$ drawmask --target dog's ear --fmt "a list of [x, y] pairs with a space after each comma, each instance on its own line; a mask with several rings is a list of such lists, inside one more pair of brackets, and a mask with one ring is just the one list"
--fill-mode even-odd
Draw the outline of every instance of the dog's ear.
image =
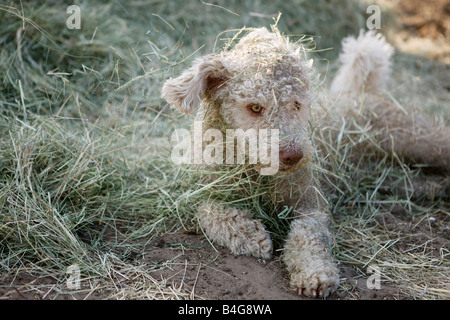
[[191, 68], [184, 71], [181, 75], [176, 78], [167, 80], [162, 89], [162, 96], [172, 106], [186, 113], [191, 113], [198, 105], [203, 98], [207, 95], [213, 95], [223, 88], [230, 77], [229, 73], [220, 56], [213, 54], [209, 54], [195, 60]]

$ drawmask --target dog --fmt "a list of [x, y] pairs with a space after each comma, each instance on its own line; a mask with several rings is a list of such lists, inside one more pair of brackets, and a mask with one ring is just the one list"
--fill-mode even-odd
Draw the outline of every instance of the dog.
[[[270, 31], [265, 28], [254, 29], [239, 40], [233, 48], [206, 55], [195, 60], [190, 68], [177, 77], [166, 81], [162, 89], [162, 96], [171, 106], [190, 115], [199, 107], [194, 120], [202, 123], [202, 134], [212, 129], [222, 134], [232, 129], [251, 130], [275, 130], [279, 136], [277, 159], [279, 163], [278, 171], [269, 178], [277, 182], [268, 192], [274, 197], [276, 216], [282, 208], [292, 208], [293, 220], [283, 248], [282, 258], [290, 277], [290, 285], [298, 294], [313, 297], [327, 297], [339, 287], [339, 271], [332, 254], [332, 236], [329, 229], [329, 205], [321, 191], [320, 182], [314, 170], [316, 163], [316, 149], [309, 125], [317, 119], [312, 115], [317, 102], [315, 72], [302, 44], [291, 42], [274, 27]], [[343, 101], [353, 101], [364, 89], [368, 108], [366, 114], [373, 118], [373, 129], [381, 132], [379, 137], [385, 150], [394, 151], [406, 158], [449, 168], [450, 142], [447, 128], [441, 132], [443, 139], [429, 121], [412, 127], [413, 120], [400, 116], [401, 111], [377, 97], [377, 93], [385, 87], [390, 67], [391, 47], [379, 36], [372, 32], [362, 33], [358, 39], [350, 38], [344, 40], [341, 66], [331, 87], [330, 96], [338, 97]], [[247, 208], [234, 206], [216, 199], [207, 199], [197, 207], [197, 216], [200, 226], [209, 239], [218, 244], [227, 247], [234, 255], [249, 255], [263, 259], [271, 258], [274, 246], [267, 227]], [[261, 162], [248, 164], [248, 172], [261, 174], [265, 166]], [[203, 167], [230, 170], [230, 166], [210, 162]], [[415, 147], [426, 144], [429, 149], [436, 147], [435, 151], [424, 154]], [[202, 141], [193, 142], [193, 148], [204, 150], [208, 146]], [[422, 139], [421, 130], [432, 129], [433, 134]], [[402, 131], [397, 124], [414, 131], [412, 136]], [[338, 111], [352, 117], [352, 107]], [[213, 182], [218, 176], [210, 173], [208, 180]], [[231, 180], [242, 180], [242, 175], [235, 175]], [[227, 148], [223, 144], [219, 152]]]

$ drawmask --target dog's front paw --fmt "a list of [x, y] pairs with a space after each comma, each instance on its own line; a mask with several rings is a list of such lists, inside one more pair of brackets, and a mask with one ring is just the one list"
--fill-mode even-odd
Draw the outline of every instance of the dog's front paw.
[[271, 259], [273, 250], [273, 246], [272, 241], [270, 238], [269, 234], [263, 229], [254, 236], [250, 241], [253, 243], [249, 245], [249, 248], [252, 256], [259, 258], [266, 259]]
[[257, 258], [268, 259], [272, 258], [273, 245], [270, 236], [263, 225], [259, 220], [247, 219], [243, 220], [236, 224], [232, 230], [230, 242], [229, 241], [229, 246], [232, 252], [237, 255], [250, 255]]
[[316, 297], [325, 298], [336, 290], [339, 285], [339, 273], [337, 268], [332, 261], [325, 260], [317, 260], [313, 261], [303, 268], [294, 270], [291, 274], [291, 279], [290, 283], [292, 288], [296, 290], [298, 294], [316, 298]]

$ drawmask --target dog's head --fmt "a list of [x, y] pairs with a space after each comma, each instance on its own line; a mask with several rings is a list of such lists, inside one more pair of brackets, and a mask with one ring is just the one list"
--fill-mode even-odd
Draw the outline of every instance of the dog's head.
[[[226, 128], [248, 130], [248, 129], [279, 129], [279, 173], [284, 174], [297, 170], [311, 157], [312, 151], [311, 142], [308, 131], [311, 104], [312, 100], [311, 67], [312, 61], [307, 61], [302, 46], [291, 42], [277, 31], [270, 32], [264, 27], [251, 32], [240, 40], [233, 49], [201, 57], [195, 60], [191, 68], [187, 69], [178, 77], [167, 81], [162, 90], [162, 96], [174, 107], [186, 113], [191, 113], [202, 101], [201, 112], [206, 115], [210, 113], [220, 117]], [[255, 165], [256, 170], [260, 169], [262, 165]]]

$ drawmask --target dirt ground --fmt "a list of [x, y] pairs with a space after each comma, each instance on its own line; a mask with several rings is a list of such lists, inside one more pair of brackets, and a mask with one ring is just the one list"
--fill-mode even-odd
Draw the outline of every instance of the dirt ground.
[[[182, 287], [183, 292], [189, 293], [189, 298], [200, 299], [229, 300], [285, 300], [306, 299], [296, 295], [294, 291], [289, 290], [289, 282], [287, 273], [278, 259], [268, 261], [260, 260], [251, 257], [231, 255], [226, 248], [213, 248], [203, 236], [184, 232], [177, 232], [172, 234], [168, 234], [159, 239], [145, 250], [144, 263], [161, 267], [149, 272], [155, 280], [167, 282], [167, 286]], [[72, 293], [59, 280], [49, 277], [36, 277], [24, 274], [16, 276], [11, 276], [1, 281], [0, 290], [0, 300], [38, 300], [53, 299], [60, 300], [83, 299], [93, 300], [102, 299], [108, 296], [108, 292], [78, 293]], [[333, 294], [329, 299], [351, 299], [356, 295], [361, 299], [402, 299], [398, 289], [389, 285], [383, 285], [382, 290], [368, 289], [364, 278], [359, 278], [355, 270], [349, 266], [341, 267], [341, 280], [351, 285], [353, 289], [351, 294], [339, 293]]]
[[387, 31], [389, 39], [393, 42], [395, 46], [406, 52], [416, 55], [450, 64], [450, 2], [447, 0], [429, 0], [425, 1], [419, 0], [398, 0], [392, 8], [397, 21], [397, 27]]
[[[264, 300], [281, 299], [286, 300], [303, 299], [290, 290], [288, 276], [279, 259], [264, 261], [249, 257], [231, 255], [228, 250], [220, 247], [215, 248], [201, 235], [181, 231], [165, 235], [147, 246], [142, 257], [142, 263], [160, 266], [150, 273], [157, 280], [164, 279], [168, 286], [172, 285], [180, 287], [194, 299], [235, 299], [242, 300], [251, 299]], [[422, 1], [403, 0], [398, 2], [395, 11], [400, 17], [402, 36], [406, 40], [413, 37], [425, 38], [432, 43], [449, 42], [450, 3], [444, 0]], [[108, 296], [109, 292], [72, 293], [62, 292], [57, 288], [61, 285], [56, 277], [40, 277], [20, 274], [10, 275], [0, 280], [0, 299], [102, 299]], [[444, 214], [435, 221], [423, 221], [423, 225], [415, 225], [415, 229], [411, 230], [412, 220], [405, 211], [395, 210], [389, 213], [381, 214], [376, 221], [379, 227], [391, 232], [408, 235], [412, 235], [422, 242], [430, 240], [428, 250], [437, 254], [444, 249], [450, 252], [450, 217]], [[382, 283], [381, 289], [368, 289], [367, 284], [368, 274], [362, 275], [351, 266], [340, 265], [341, 281], [350, 289], [333, 294], [329, 299], [409, 299], [398, 286], [388, 283]], [[400, 249], [409, 250], [410, 247], [406, 240], [396, 244]], [[439, 58], [447, 58], [448, 51], [439, 53]]]
[[[212, 246], [204, 236], [190, 232], [179, 231], [164, 235], [147, 245], [143, 251], [136, 255], [135, 261], [141, 265], [151, 266], [148, 271], [153, 278], [171, 288], [177, 288], [191, 299], [240, 300], [285, 300], [306, 299], [297, 295], [289, 289], [289, 279], [279, 256], [267, 261], [245, 256], [234, 256], [225, 248]], [[397, 234], [403, 239], [395, 244], [401, 252], [413, 252], [411, 246], [417, 243], [426, 243], [427, 247], [414, 249], [421, 251], [426, 250], [428, 254], [438, 257], [442, 250], [450, 252], [450, 216], [444, 213], [437, 215], [432, 219], [422, 219], [418, 222], [413, 220], [410, 214], [400, 207], [396, 208], [390, 212], [379, 214], [370, 227]], [[40, 277], [21, 274], [19, 275], [10, 275], [0, 281], [0, 299], [31, 299], [35, 300], [48, 299], [64, 300], [73, 299], [85, 299], [94, 300], [109, 297], [113, 292], [90, 290], [72, 293], [61, 280], [65, 276], [51, 277]], [[341, 288], [327, 299], [393, 300], [412, 299], [400, 287], [381, 278], [380, 289], [371, 288], [367, 285], [370, 274], [362, 274], [350, 265], [340, 265]]]
[[[213, 248], [207, 240], [201, 235], [180, 232], [167, 235], [159, 240], [146, 254], [146, 259], [153, 263], [158, 262], [163, 263], [168, 260], [173, 261], [168, 268], [155, 272], [154, 277], [169, 278], [176, 283], [182, 283], [186, 290], [193, 293], [199, 298], [227, 300], [286, 300], [305, 299], [289, 289], [289, 278], [279, 258], [267, 261], [245, 256], [234, 256], [226, 249], [221, 247]], [[360, 278], [354, 269], [350, 266], [343, 266], [341, 270], [341, 279], [349, 284], [361, 299], [401, 299], [398, 290], [394, 287], [383, 285], [383, 290], [371, 290], [367, 288], [366, 279]], [[334, 299], [346, 299], [352, 296], [338, 292], [329, 298]]]

